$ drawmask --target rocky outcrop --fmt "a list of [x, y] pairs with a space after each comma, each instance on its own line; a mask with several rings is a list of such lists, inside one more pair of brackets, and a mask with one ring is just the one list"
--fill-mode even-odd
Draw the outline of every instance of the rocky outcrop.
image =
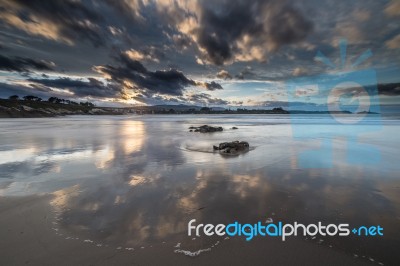
[[221, 127], [216, 127], [205, 125], [198, 127], [192, 127], [194, 126], [189, 127], [190, 132], [196, 132], [205, 133], [218, 132], [223, 131], [223, 128]]
[[213, 146], [213, 149], [223, 154], [229, 154], [233, 155], [246, 152], [249, 150], [249, 143], [245, 141], [234, 141], [232, 142], [224, 142], [219, 144], [219, 146]]

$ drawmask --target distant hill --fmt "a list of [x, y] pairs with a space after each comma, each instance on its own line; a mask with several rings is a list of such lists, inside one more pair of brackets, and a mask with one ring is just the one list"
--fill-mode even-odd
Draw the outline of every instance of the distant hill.
[[156, 105], [152, 106], [153, 108], [158, 109], [163, 109], [167, 110], [172, 109], [178, 111], [187, 111], [193, 109], [197, 111], [201, 109], [203, 107], [192, 105], [188, 105], [181, 104], [177, 105]]

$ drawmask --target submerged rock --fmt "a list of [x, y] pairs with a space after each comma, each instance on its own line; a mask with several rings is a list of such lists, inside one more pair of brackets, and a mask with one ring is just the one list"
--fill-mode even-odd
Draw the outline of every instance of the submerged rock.
[[233, 130], [238, 129], [237, 127], [232, 127]]
[[223, 131], [223, 128], [221, 127], [216, 127], [205, 125], [198, 127], [192, 127], [194, 126], [189, 127], [191, 133], [192, 132], [196, 132], [205, 133], [216, 132]]
[[234, 141], [232, 142], [224, 142], [219, 144], [219, 146], [213, 146], [213, 149], [218, 151], [223, 154], [236, 154], [246, 152], [249, 150], [249, 143], [245, 141]]

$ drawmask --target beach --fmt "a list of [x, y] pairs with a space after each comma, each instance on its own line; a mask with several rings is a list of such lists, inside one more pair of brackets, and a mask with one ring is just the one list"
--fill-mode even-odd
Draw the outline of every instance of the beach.
[[[202, 265], [206, 264], [253, 265], [285, 265], [302, 263], [310, 265], [316, 265], [322, 262], [326, 265], [374, 265], [373, 263], [356, 259], [350, 255], [325, 247], [301, 241], [291, 240], [285, 243], [277, 241], [260, 240], [250, 244], [240, 240], [227, 240], [222, 243], [211, 252], [207, 252], [195, 257], [175, 253], [174, 243], [157, 244], [132, 250], [120, 249], [110, 246], [100, 246], [96, 243], [89, 243], [79, 239], [71, 239], [67, 237], [68, 233], [64, 236], [59, 236], [54, 233], [52, 221], [54, 218], [52, 209], [48, 204], [49, 197], [23, 197], [21, 198], [9, 198], [0, 200], [1, 208], [0, 226], [3, 230], [0, 242], [1, 252], [1, 260], [3, 265], [125, 265]], [[205, 247], [205, 243], [185, 243], [192, 248], [198, 248]]]
[[[400, 184], [398, 163], [400, 140], [396, 137], [400, 124], [397, 117], [373, 117], [366, 123], [332, 137], [332, 132], [340, 131], [327, 116], [309, 115], [134, 115], [108, 116], [71, 116], [52, 118], [0, 119], [0, 229], [0, 265], [186, 265], [222, 264], [245, 265], [395, 265], [400, 258], [396, 252], [400, 242]], [[292, 236], [283, 242], [280, 238], [258, 236], [247, 242], [244, 237], [187, 236], [187, 223], [194, 218], [199, 223], [226, 224], [236, 221], [243, 223], [269, 222], [336, 223], [347, 223], [354, 226], [379, 225], [384, 228], [384, 236], [312, 237]], [[224, 156], [213, 150], [213, 145], [234, 140], [250, 142], [250, 151], [236, 156]], [[309, 156], [304, 151], [315, 149], [327, 140], [331, 141], [332, 150], [319, 157]], [[189, 132], [189, 127], [205, 125], [223, 126], [224, 131], [211, 133]], [[357, 145], [349, 144], [345, 134], [357, 131]], [[358, 164], [348, 160], [347, 153], [359, 158]], [[371, 145], [378, 152], [371, 155], [367, 153]], [[325, 168], [310, 167], [310, 162], [325, 166]], [[372, 155], [374, 162], [367, 161]]]

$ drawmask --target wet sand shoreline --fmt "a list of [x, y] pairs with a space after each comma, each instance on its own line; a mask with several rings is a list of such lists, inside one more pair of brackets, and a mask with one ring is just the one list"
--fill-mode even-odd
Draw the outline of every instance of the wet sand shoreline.
[[[160, 244], [137, 250], [118, 250], [114, 247], [98, 246], [92, 243], [87, 243], [82, 240], [68, 239], [64, 236], [58, 236], [54, 230], [55, 213], [49, 203], [51, 195], [44, 196], [12, 197], [0, 197], [0, 228], [2, 228], [2, 236], [0, 240], [0, 264], [5, 265], [189, 265], [202, 265], [206, 264], [225, 265], [332, 265], [377, 265], [377, 263], [371, 263], [366, 259], [357, 258], [334, 249], [306, 242], [299, 239], [291, 239], [285, 242], [257, 239], [249, 243], [241, 239], [230, 239], [222, 243], [210, 252], [205, 252], [195, 257], [186, 256], [175, 252], [178, 248], [172, 243]], [[185, 249], [183, 244], [181, 249]]]
[[[399, 195], [398, 138], [394, 137], [400, 126], [398, 121], [388, 121], [384, 131], [364, 137], [363, 141], [379, 148], [382, 155], [381, 163], [360, 167], [335, 158], [331, 169], [299, 168], [297, 155], [304, 150], [312, 150], [324, 136], [310, 134], [310, 141], [298, 143], [292, 136], [293, 126], [309, 130], [315, 129], [327, 121], [318, 117], [311, 121], [301, 116], [293, 122], [282, 116], [231, 116], [199, 117], [195, 116], [109, 117], [96, 119], [89, 117], [66, 117], [58, 119], [39, 119], [34, 124], [15, 119], [3, 121], [1, 133], [0, 224], [1, 231], [0, 250], [0, 265], [9, 265], [196, 265], [222, 264], [241, 265], [382, 265], [396, 265], [398, 261], [400, 199]], [[227, 224], [236, 221], [243, 223], [263, 222], [271, 218], [274, 222], [293, 223], [348, 223], [352, 226], [383, 226], [385, 234], [381, 237], [350, 236], [346, 237], [292, 237], [283, 243], [279, 238], [257, 237], [247, 243], [243, 237], [225, 239], [201, 236], [194, 239], [187, 236], [187, 223], [194, 218], [200, 223]], [[248, 139], [250, 146], [258, 147], [240, 156], [229, 158], [213, 153], [204, 153], [220, 142]], [[239, 130], [225, 130], [217, 134], [194, 134], [187, 131], [191, 125], [220, 125], [227, 129], [236, 126]], [[346, 141], [335, 140], [335, 150], [340, 155], [346, 154]], [[195, 252], [206, 249], [197, 257], [185, 256], [186, 251]], [[317, 160], [323, 162], [331, 159], [328, 152]], [[352, 151], [364, 155], [356, 145]]]

